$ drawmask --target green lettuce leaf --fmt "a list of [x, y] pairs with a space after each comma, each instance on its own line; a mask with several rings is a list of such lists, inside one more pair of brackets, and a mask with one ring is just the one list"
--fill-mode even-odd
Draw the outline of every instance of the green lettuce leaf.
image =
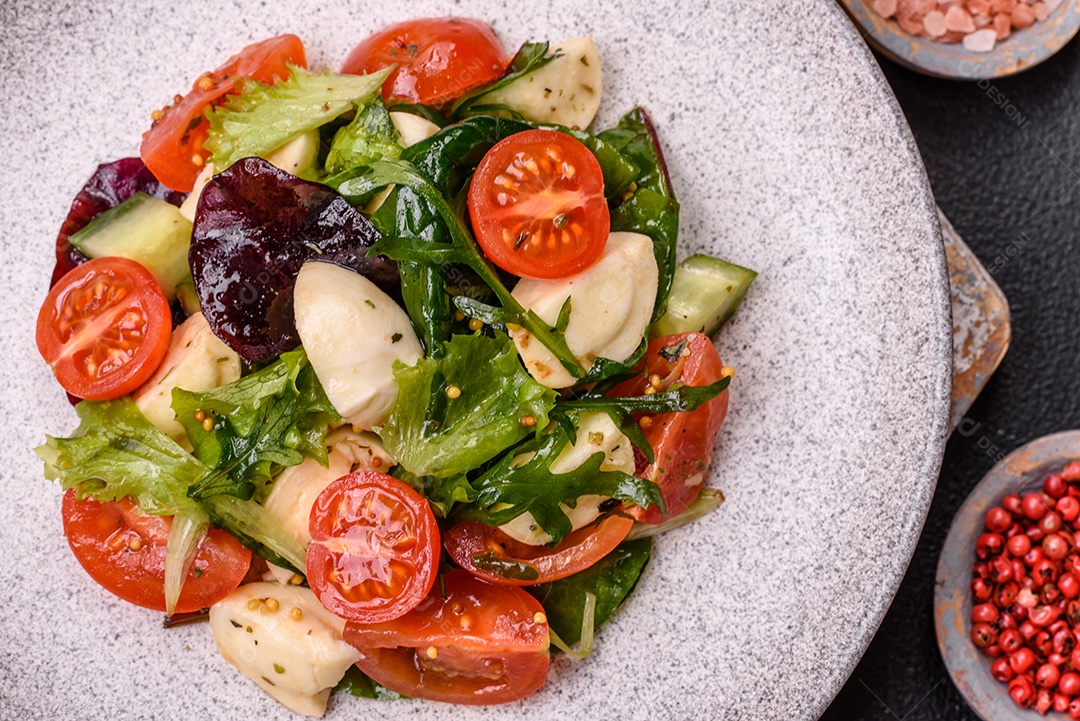
[[[198, 501], [216, 495], [229, 495], [246, 500], [254, 495], [261, 500], [272, 475], [282, 468], [299, 464], [306, 457], [316, 458], [324, 466], [327, 462], [323, 441], [329, 422], [341, 420], [327, 398], [302, 348], [284, 354], [272, 364], [233, 383], [201, 394], [174, 388], [172, 405], [178, 420], [185, 429], [199, 460], [215, 471], [194, 484], [188, 493]], [[207, 418], [214, 424], [209, 431], [202, 425]]]
[[78, 487], [80, 497], [89, 497], [105, 502], [132, 496], [144, 512], [153, 515], [186, 515], [195, 518], [203, 514], [198, 504], [187, 496], [187, 487], [207, 473], [207, 468], [183, 448], [159, 431], [147, 421], [129, 397], [104, 402], [82, 401], [75, 408], [81, 422], [72, 436], [67, 438], [48, 436], [45, 444], [34, 451], [44, 461], [46, 479], [58, 481], [65, 490]]
[[[442, 359], [423, 358], [412, 367], [399, 366], [395, 373], [398, 395], [391, 413], [380, 434], [387, 450], [405, 469], [416, 476], [448, 477], [462, 474], [479, 466], [546, 425], [555, 399], [554, 392], [531, 378], [520, 364], [515, 347], [506, 334], [498, 333], [493, 337], [482, 335], [456, 335], [446, 344]], [[520, 422], [525, 415], [535, 418], [535, 427], [527, 427]], [[456, 387], [461, 395], [448, 399], [447, 389]]]
[[264, 156], [296, 136], [330, 122], [353, 108], [361, 106], [375, 98], [391, 68], [367, 75], [338, 75], [327, 70], [321, 73], [314, 73], [292, 65], [287, 79], [270, 86], [249, 80], [241, 93], [229, 96], [223, 104], [206, 112], [210, 123], [209, 136], [204, 146], [211, 152], [216, 172], [220, 172], [243, 157]]
[[[507, 454], [472, 483], [477, 492], [476, 504], [480, 513], [470, 512], [469, 517], [481, 520], [489, 525], [502, 525], [527, 512], [531, 513], [541, 528], [552, 537], [555, 545], [572, 530], [571, 522], [562, 509], [562, 503], [574, 507], [579, 497], [587, 495], [601, 495], [636, 504], [644, 508], [655, 505], [664, 510], [664, 503], [659, 488], [654, 482], [616, 470], [600, 471], [606, 455], [598, 451], [576, 468], [564, 473], [553, 473], [550, 467], [570, 441], [561, 425], [541, 438], [522, 445]], [[519, 457], [529, 453], [535, 454], [522, 465]]]
[[371, 102], [358, 111], [352, 122], [338, 131], [334, 137], [326, 161], [326, 173], [335, 174], [356, 166], [369, 164], [380, 159], [396, 159], [402, 150], [397, 131], [385, 106], [380, 102]]
[[188, 497], [188, 487], [213, 474], [211, 470], [151, 424], [128, 397], [114, 401], [102, 402], [83, 401], [75, 407], [82, 423], [70, 438], [47, 437], [47, 443], [34, 450], [44, 462], [46, 478], [60, 482], [65, 489], [78, 488], [79, 497], [106, 502], [128, 496], [135, 498], [145, 513], [157, 515], [182, 515], [196, 522], [209, 521], [233, 534], [239, 541], [270, 562], [299, 571], [303, 570], [305, 548], [256, 502], [218, 495], [200, 503]]

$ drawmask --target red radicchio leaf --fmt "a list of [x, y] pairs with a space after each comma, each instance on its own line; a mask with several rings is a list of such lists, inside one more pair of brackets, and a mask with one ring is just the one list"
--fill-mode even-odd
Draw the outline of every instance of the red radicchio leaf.
[[244, 158], [211, 180], [202, 192], [197, 209], [189, 257], [195, 289], [204, 315], [214, 333], [247, 362], [268, 361], [300, 344], [293, 317], [293, 293], [296, 276], [304, 262], [317, 257], [357, 271], [389, 293], [398, 294], [399, 282], [396, 264], [383, 257], [366, 257], [366, 252], [380, 236], [370, 222], [343, 197], [325, 185], [299, 179], [258, 158]]
[[101, 213], [119, 205], [139, 191], [179, 206], [186, 197], [186, 193], [171, 190], [159, 183], [138, 157], [125, 158], [99, 166], [76, 197], [62, 226], [56, 242], [56, 263], [50, 283], [50, 287], [68, 272], [88, 259], [71, 244], [68, 239]]

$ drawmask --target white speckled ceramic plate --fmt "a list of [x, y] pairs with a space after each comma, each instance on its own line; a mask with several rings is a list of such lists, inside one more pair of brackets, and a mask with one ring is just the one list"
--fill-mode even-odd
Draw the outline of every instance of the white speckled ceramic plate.
[[44, 481], [31, 449], [46, 433], [72, 430], [75, 416], [33, 347], [33, 323], [47, 288], [54, 237], [72, 198], [98, 163], [135, 153], [150, 112], [244, 44], [276, 33], [295, 32], [306, 41], [312, 61], [336, 64], [367, 32], [394, 19], [454, 13], [488, 18], [511, 49], [527, 38], [595, 37], [606, 69], [601, 126], [639, 102], [649, 108], [659, 128], [683, 207], [681, 252], [706, 250], [761, 271], [738, 316], [718, 340], [723, 358], [738, 370], [711, 480], [729, 499], [719, 512], [659, 539], [652, 564], [627, 607], [600, 633], [598, 649], [584, 662], [556, 661], [545, 689], [522, 703], [491, 709], [464, 709], [413, 701], [375, 708], [361, 699], [339, 698], [328, 714], [333, 720], [391, 714], [400, 719], [551, 719], [558, 715], [601, 720], [816, 718], [843, 683], [875, 631], [906, 569], [935, 486], [949, 414], [951, 349], [948, 283], [935, 209], [920, 160], [898, 106], [858, 34], [831, 0], [726, 2], [690, 9], [680, 2], [536, 2], [505, 8], [501, 2], [224, 1], [215, 3], [69, 1], [62, 5], [6, 0], [0, 7], [0, 127], [5, 149], [0, 276], [6, 296], [0, 331], [9, 358], [2, 383], [4, 443], [0, 479], [0, 715], [5, 719], [287, 719], [290, 715], [218, 658], [207, 626], [162, 630], [159, 616], [124, 604], [95, 586], [74, 561], [61, 534], [58, 488]]

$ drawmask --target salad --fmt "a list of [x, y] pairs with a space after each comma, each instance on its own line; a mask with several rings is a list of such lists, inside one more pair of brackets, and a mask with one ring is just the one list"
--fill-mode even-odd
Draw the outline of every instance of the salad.
[[649, 560], [653, 535], [699, 517], [721, 504], [721, 492], [704, 486], [733, 376], [710, 340], [736, 311], [756, 273], [704, 254], [675, 263], [680, 210], [648, 112], [633, 108], [612, 129], [589, 130], [602, 100], [602, 62], [592, 39], [527, 43], [509, 57], [490, 27], [476, 19], [442, 18], [408, 21], [379, 31], [353, 49], [339, 70], [309, 70], [301, 39], [288, 34], [249, 45], [154, 115], [138, 156], [100, 165], [75, 200], [58, 236], [55, 271], [36, 326], [37, 347], [77, 409], [79, 427], [36, 448], [48, 478], [62, 484], [64, 532], [77, 561], [101, 586], [131, 603], [166, 614], [165, 627], [207, 620], [222, 657], [290, 710], [321, 716], [334, 689], [372, 698], [408, 697], [463, 704], [498, 704], [522, 699], [542, 687], [553, 651], [585, 657], [599, 628], [627, 599]]

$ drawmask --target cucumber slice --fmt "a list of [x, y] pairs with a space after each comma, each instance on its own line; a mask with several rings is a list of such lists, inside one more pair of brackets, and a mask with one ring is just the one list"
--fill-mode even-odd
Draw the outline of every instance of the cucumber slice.
[[190, 317], [201, 312], [201, 306], [195, 290], [192, 278], [188, 276], [177, 285], [175, 290], [177, 299], [186, 314]]
[[188, 255], [192, 228], [192, 224], [175, 205], [139, 192], [121, 204], [100, 214], [85, 227], [69, 238], [72, 245], [89, 258], [108, 257], [124, 257], [135, 261], [146, 267], [157, 280], [170, 303], [176, 296], [175, 287], [190, 274]]
[[665, 315], [651, 327], [651, 338], [687, 332], [699, 331], [711, 336], [718, 332], [735, 313], [751, 284], [757, 275], [755, 271], [702, 254], [696, 254], [686, 259], [676, 268]]

